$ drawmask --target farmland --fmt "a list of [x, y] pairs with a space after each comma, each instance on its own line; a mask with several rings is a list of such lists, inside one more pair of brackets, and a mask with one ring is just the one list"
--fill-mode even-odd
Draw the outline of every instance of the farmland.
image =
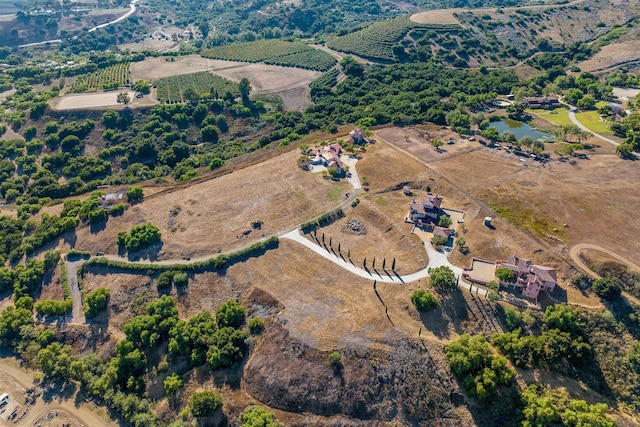
[[130, 62], [122, 62], [105, 68], [92, 73], [81, 75], [71, 87], [71, 93], [78, 93], [94, 91], [103, 91], [114, 90], [130, 84], [130, 74], [129, 70]]
[[178, 75], [160, 79], [155, 82], [157, 89], [157, 98], [160, 103], [173, 103], [186, 101], [185, 94], [189, 89], [202, 98], [211, 97], [215, 98], [223, 96], [227, 92], [236, 93], [238, 89], [237, 84], [231, 81], [208, 72], [197, 72], [197, 73]]
[[327, 46], [336, 50], [348, 53], [352, 53], [363, 57], [384, 60], [390, 60], [394, 59], [393, 46], [400, 42], [407, 34], [411, 29], [431, 29], [438, 30], [456, 29], [460, 27], [454, 24], [444, 25], [423, 25], [413, 22], [406, 17], [396, 18], [377, 22], [362, 29], [342, 36], [327, 38]]
[[336, 61], [331, 55], [326, 52], [314, 49], [302, 43], [286, 42], [275, 40], [260, 40], [255, 42], [237, 43], [229, 45], [215, 47], [211, 49], [205, 50], [201, 53], [203, 57], [210, 58], [246, 62], [262, 62], [266, 64], [286, 66], [321, 71], [326, 71], [335, 65]]

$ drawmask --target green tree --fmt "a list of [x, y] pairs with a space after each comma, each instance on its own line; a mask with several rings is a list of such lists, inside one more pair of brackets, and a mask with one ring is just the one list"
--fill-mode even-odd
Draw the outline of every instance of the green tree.
[[608, 276], [597, 280], [593, 283], [592, 288], [597, 295], [604, 299], [608, 300], [612, 300], [618, 297], [621, 293], [622, 289], [619, 281], [616, 277]]
[[438, 219], [438, 226], [447, 228], [452, 225], [452, 221], [451, 217], [445, 214], [442, 214]]
[[261, 407], [253, 407], [244, 413], [241, 418], [242, 423], [241, 427], [278, 427], [281, 425], [277, 421], [274, 414]]
[[180, 388], [184, 387], [184, 383], [182, 377], [178, 373], [174, 373], [166, 378], [163, 383], [166, 395], [169, 396], [173, 396]]
[[140, 202], [143, 198], [143, 188], [139, 186], [132, 186], [128, 188], [127, 189], [125, 194], [129, 203]]
[[508, 329], [512, 331], [520, 327], [522, 320], [522, 316], [520, 311], [510, 306], [504, 306], [503, 309], [505, 317], [505, 321]]
[[498, 279], [502, 281], [511, 283], [515, 282], [516, 276], [516, 274], [510, 269], [506, 267], [502, 267], [497, 269], [496, 268], [495, 275]]
[[453, 289], [457, 287], [457, 281], [454, 273], [452, 269], [447, 266], [437, 266], [439, 267], [429, 268], [428, 271], [430, 278], [431, 285], [437, 289]]
[[220, 305], [216, 311], [216, 319], [217, 323], [220, 328], [229, 326], [234, 327], [240, 326], [244, 320], [245, 314], [244, 307], [238, 303], [234, 301], [230, 300], [225, 302]]
[[255, 318], [251, 318], [248, 322], [248, 327], [251, 334], [256, 335], [261, 333], [264, 329], [264, 322], [262, 318], [258, 317], [253, 317]]
[[431, 144], [434, 149], [439, 152], [441, 147], [444, 145], [443, 141], [439, 139], [435, 139], [433, 140], [432, 140]]
[[446, 124], [454, 129], [468, 129], [470, 124], [471, 119], [470, 119], [469, 115], [457, 109], [454, 109], [445, 116], [445, 120]]
[[252, 88], [251, 89], [250, 81], [246, 78], [242, 78], [239, 83], [239, 89], [241, 97], [243, 101], [243, 102], [247, 102], [249, 100], [249, 96]]
[[188, 407], [194, 417], [205, 417], [211, 415], [222, 407], [222, 399], [220, 395], [210, 390], [204, 390], [206, 391], [193, 393], [188, 403]]
[[443, 236], [433, 236], [431, 240], [431, 243], [435, 246], [441, 246], [445, 245], [448, 241], [448, 238]]
[[481, 134], [484, 137], [491, 140], [492, 141], [496, 141], [498, 140], [500, 135], [498, 131], [495, 127], [491, 127], [487, 129], [482, 131]]
[[425, 312], [437, 306], [439, 302], [436, 296], [431, 292], [420, 289], [413, 292], [411, 296], [411, 300], [414, 305], [418, 311]]
[[117, 102], [126, 106], [127, 105], [131, 102], [131, 97], [130, 97], [128, 92], [122, 92], [117, 95]]

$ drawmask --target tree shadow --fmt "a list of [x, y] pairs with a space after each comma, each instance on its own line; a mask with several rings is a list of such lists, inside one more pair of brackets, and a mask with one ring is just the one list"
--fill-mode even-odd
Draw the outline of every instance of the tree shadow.
[[106, 219], [97, 223], [90, 223], [90, 230], [91, 234], [97, 234], [102, 231], [106, 228], [107, 221]]
[[69, 399], [76, 393], [77, 389], [76, 385], [72, 382], [55, 379], [49, 379], [45, 378], [41, 384], [42, 391], [42, 399], [48, 403], [55, 401], [60, 401]]
[[163, 242], [158, 242], [160, 243], [155, 244], [143, 249], [141, 249], [133, 253], [129, 253], [128, 256], [129, 261], [138, 261], [141, 259], [146, 259], [150, 261], [156, 261], [161, 250], [163, 246]]

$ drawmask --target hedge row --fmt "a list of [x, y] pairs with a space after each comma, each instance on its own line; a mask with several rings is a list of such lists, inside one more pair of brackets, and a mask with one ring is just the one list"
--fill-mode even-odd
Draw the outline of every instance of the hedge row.
[[43, 300], [35, 304], [35, 309], [38, 314], [45, 315], [64, 315], [71, 311], [72, 307], [72, 301], [70, 300], [59, 301], [55, 300]]
[[264, 241], [258, 242], [244, 249], [228, 254], [222, 254], [204, 261], [199, 261], [188, 264], [170, 264], [148, 263], [131, 263], [123, 261], [115, 261], [100, 257], [93, 258], [82, 265], [80, 270], [83, 274], [89, 268], [95, 266], [101, 266], [115, 268], [122, 270], [147, 274], [151, 275], [155, 273], [169, 270], [173, 270], [177, 272], [197, 272], [223, 269], [244, 258], [251, 256], [260, 256], [268, 250], [277, 248], [279, 242], [277, 236], [272, 236]]
[[302, 224], [301, 228], [304, 233], [309, 233], [321, 226], [329, 224], [340, 218], [344, 217], [344, 212], [340, 207], [331, 211], [325, 213], [315, 219], [308, 222]]
[[63, 292], [63, 298], [66, 302], [68, 300], [71, 301], [70, 287], [67, 273], [66, 266], [63, 262], [61, 265], [61, 272], [60, 270]]

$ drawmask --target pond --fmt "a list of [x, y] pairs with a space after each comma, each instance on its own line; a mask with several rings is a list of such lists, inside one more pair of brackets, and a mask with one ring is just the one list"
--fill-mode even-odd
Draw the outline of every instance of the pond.
[[513, 132], [518, 140], [525, 136], [529, 136], [535, 141], [539, 139], [554, 140], [555, 136], [548, 133], [539, 131], [526, 123], [509, 119], [502, 119], [499, 121], [495, 121], [490, 123], [489, 127], [495, 127], [501, 135], [505, 131]]

